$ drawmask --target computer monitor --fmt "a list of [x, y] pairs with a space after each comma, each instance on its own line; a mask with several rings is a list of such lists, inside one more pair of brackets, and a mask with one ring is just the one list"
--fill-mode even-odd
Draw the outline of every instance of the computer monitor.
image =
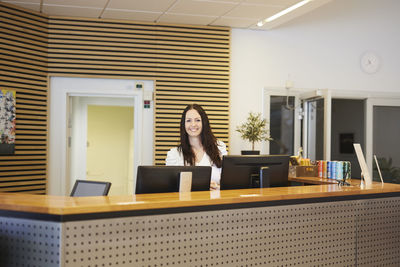
[[111, 186], [110, 182], [95, 181], [83, 180], [76, 180], [76, 181], [72, 190], [70, 196], [78, 197], [87, 196], [107, 196]]
[[191, 191], [206, 191], [210, 189], [211, 173], [211, 166], [138, 166], [136, 181], [136, 194], [151, 193], [179, 192], [180, 172], [192, 172], [192, 182]]
[[[269, 187], [288, 186], [289, 155], [228, 155], [223, 157], [221, 178], [220, 183], [220, 190], [229, 189], [241, 189], [259, 187]], [[260, 181], [260, 170], [264, 167], [268, 167], [266, 174]]]

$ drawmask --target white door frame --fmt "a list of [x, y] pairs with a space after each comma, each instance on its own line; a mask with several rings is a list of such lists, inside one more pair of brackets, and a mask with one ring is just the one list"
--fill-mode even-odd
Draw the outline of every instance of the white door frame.
[[[68, 101], [69, 95], [74, 94], [122, 97], [133, 97], [135, 109], [134, 144], [134, 177], [135, 175], [137, 166], [141, 164], [152, 164], [153, 140], [152, 135], [144, 135], [144, 132], [153, 131], [153, 108], [150, 110], [143, 111], [142, 107], [143, 99], [143, 90], [153, 91], [153, 81], [118, 79], [88, 78], [64, 77], [50, 77], [49, 88], [50, 88], [49, 131], [48, 182], [47, 193], [53, 195], [68, 195], [69, 182], [66, 178], [67, 148], [67, 119]], [[143, 113], [146, 113], [146, 122], [151, 120], [150, 126], [143, 127]], [[144, 84], [144, 89], [136, 89], [136, 83]], [[151, 154], [151, 162], [148, 161], [150, 157], [147, 152], [149, 150]]]

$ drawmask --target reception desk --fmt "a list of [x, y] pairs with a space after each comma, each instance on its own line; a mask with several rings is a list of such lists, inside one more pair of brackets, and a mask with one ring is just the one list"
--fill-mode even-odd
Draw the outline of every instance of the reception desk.
[[152, 194], [132, 196], [86, 197], [70, 197], [0, 193], [0, 266], [195, 266], [314, 266], [318, 265], [337, 266], [400, 266], [400, 185], [375, 183], [366, 189], [357, 185], [342, 187], [335, 184], [257, 189], [214, 191], [206, 192]]
[[[305, 185], [321, 185], [338, 184], [339, 180], [327, 178], [313, 177], [289, 177], [289, 182], [294, 182], [299, 183]], [[349, 184], [353, 186], [359, 186], [361, 183], [360, 179], [352, 179], [345, 181]]]

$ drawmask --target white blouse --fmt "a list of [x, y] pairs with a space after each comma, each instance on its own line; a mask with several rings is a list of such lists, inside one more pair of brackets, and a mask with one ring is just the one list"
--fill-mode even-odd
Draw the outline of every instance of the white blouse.
[[[215, 183], [220, 184], [221, 168], [219, 168], [214, 164], [213, 164], [209, 156], [205, 153], [204, 153], [203, 157], [200, 162], [196, 163], [196, 166], [212, 166], [211, 181], [217, 182]], [[166, 165], [179, 166], [184, 166], [184, 160], [182, 152], [179, 152], [177, 147], [173, 147], [167, 154], [166, 163]], [[223, 155], [227, 155], [226, 146], [223, 142], [218, 140], [217, 145], [219, 149], [221, 158], [222, 158]]]

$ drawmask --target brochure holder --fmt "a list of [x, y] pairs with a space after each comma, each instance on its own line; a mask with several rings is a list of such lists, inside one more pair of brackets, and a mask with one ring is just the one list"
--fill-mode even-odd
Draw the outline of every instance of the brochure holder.
[[366, 163], [362, 149], [359, 143], [355, 143], [353, 144], [357, 157], [361, 170], [361, 182], [363, 178], [364, 180], [365, 186], [369, 186], [372, 185], [372, 179], [369, 172], [368, 167]]

